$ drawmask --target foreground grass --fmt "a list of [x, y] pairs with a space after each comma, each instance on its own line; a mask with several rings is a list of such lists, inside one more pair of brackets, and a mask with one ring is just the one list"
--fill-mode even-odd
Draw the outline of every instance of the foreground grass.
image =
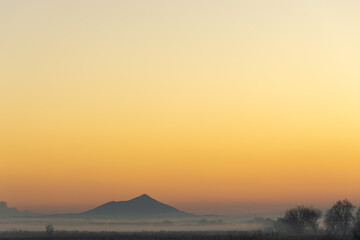
[[[15, 240], [13, 239], [22, 240], [33, 240], [37, 239], [42, 240], [50, 239], [53, 240], [98, 240], [293, 240], [316, 240], [335, 239], [324, 235], [306, 235], [299, 236], [257, 231], [216, 232], [209, 231], [205, 232], [130, 232], [88, 232], [66, 231], [56, 231], [50, 234], [45, 232], [15, 231], [10, 231], [8, 232], [0, 232], [0, 240]], [[354, 239], [350, 235], [346, 240]]]

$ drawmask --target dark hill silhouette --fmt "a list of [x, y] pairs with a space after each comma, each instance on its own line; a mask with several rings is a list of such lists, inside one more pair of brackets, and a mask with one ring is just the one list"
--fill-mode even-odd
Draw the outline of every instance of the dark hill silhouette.
[[8, 207], [6, 202], [2, 201], [1, 203], [0, 201], [0, 217], [13, 217], [24, 216], [28, 216], [32, 214], [28, 211], [21, 212], [15, 208], [10, 208]]
[[145, 194], [144, 194], [133, 199], [126, 201], [114, 201], [106, 203], [100, 206], [86, 212], [78, 214], [78, 215], [86, 217], [124, 217], [128, 218], [159, 217], [186, 217], [195, 216], [195, 215], [181, 211], [173, 207], [160, 202], [156, 200]]

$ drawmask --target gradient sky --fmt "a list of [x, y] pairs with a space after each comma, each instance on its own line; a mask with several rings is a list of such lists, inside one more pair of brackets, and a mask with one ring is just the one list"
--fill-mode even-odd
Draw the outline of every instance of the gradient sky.
[[356, 204], [360, 204], [360, 4], [360, 0], [238, 0], [183, 0], [179, 1], [159, 0], [100, 1], [86, 0], [31, 1], [0, 0], [0, 199], [8, 202], [9, 206], [45, 213], [81, 211], [112, 200], [126, 200], [144, 193], [164, 202], [194, 213], [242, 214], [279, 211], [297, 204], [312, 204], [318, 207], [326, 207], [336, 200], [347, 197]]

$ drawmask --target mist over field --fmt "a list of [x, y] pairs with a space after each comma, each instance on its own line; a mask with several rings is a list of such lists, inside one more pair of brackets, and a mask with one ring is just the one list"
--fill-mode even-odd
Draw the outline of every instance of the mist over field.
[[[207, 218], [208, 223], [201, 222], [206, 218], [187, 219], [148, 219], [126, 220], [106, 219], [108, 220], [94, 219], [79, 219], [63, 218], [59, 219], [49, 218], [12, 218], [10, 219], [0, 218], [0, 231], [13, 231], [17, 230], [28, 231], [45, 231], [45, 225], [52, 224], [57, 231], [96, 231], [100, 232], [105, 231], [133, 232], [146, 231], [215, 231], [256, 230], [262, 230], [266, 227], [261, 223], [249, 223], [241, 218], [231, 218], [223, 217], [221, 218]], [[220, 219], [224, 222], [218, 223], [217, 221]]]

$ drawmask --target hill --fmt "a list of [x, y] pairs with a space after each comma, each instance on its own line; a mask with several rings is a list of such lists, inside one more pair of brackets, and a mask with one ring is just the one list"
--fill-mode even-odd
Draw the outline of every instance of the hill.
[[8, 207], [6, 202], [2, 201], [0, 203], [0, 217], [11, 217], [28, 216], [32, 214], [28, 211], [21, 212], [15, 208], [10, 208]]
[[158, 201], [145, 194], [144, 194], [133, 199], [126, 201], [112, 201], [104, 204], [91, 210], [78, 214], [78, 216], [87, 217], [116, 217], [123, 218], [121, 217], [130, 218], [145, 218], [168, 217], [191, 217], [195, 215], [177, 209], [173, 207]]

